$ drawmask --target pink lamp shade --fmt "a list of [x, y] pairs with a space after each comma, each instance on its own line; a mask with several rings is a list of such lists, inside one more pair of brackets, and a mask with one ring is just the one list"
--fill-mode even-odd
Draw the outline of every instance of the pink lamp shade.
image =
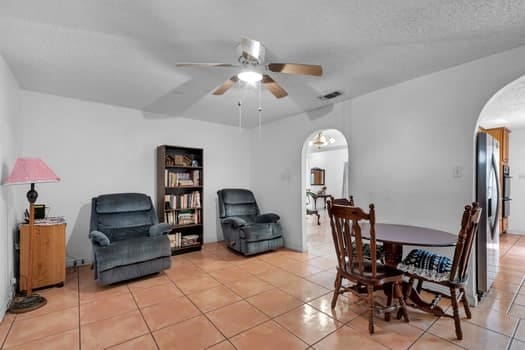
[[39, 183], [52, 182], [57, 182], [61, 179], [39, 158], [18, 158], [11, 173], [5, 182], [6, 185], [17, 184]]

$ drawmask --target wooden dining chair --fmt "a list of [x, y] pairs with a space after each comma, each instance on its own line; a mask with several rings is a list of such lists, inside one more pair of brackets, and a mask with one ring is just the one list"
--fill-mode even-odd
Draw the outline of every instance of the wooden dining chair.
[[[354, 198], [351, 194], [348, 198], [335, 198], [331, 195], [329, 201], [334, 205], [355, 206]], [[384, 248], [382, 244], [376, 244], [376, 254], [377, 258], [381, 263], [385, 263], [385, 259]], [[365, 256], [370, 257], [370, 243], [364, 243], [363, 248]], [[354, 241], [352, 244], [354, 255], [355, 255], [356, 246]]]
[[[339, 294], [350, 292], [367, 301], [369, 308], [369, 333], [374, 334], [374, 313], [377, 311], [385, 313], [385, 319], [389, 320], [389, 314], [399, 308], [406, 322], [408, 322], [408, 316], [401, 288], [403, 277], [403, 272], [389, 266], [379, 263], [376, 254], [375, 223], [375, 214], [374, 205], [370, 204], [368, 214], [359, 207], [334, 204], [329, 200], [328, 209], [333, 239], [338, 262], [334, 293], [331, 306], [335, 308]], [[374, 290], [384, 287], [391, 293], [388, 298], [387, 305], [383, 305], [374, 299]], [[364, 253], [364, 240], [361, 227], [362, 222], [368, 222], [369, 231], [370, 257]], [[355, 284], [350, 287], [342, 287], [343, 278]], [[398, 300], [399, 305], [392, 305], [392, 296]], [[361, 286], [366, 286], [365, 293], [361, 293]], [[355, 243], [356, 250], [351, 249]]]
[[[406, 301], [409, 298], [414, 282], [418, 281], [417, 291], [420, 291], [423, 282], [428, 282], [444, 286], [449, 289], [453, 313], [452, 315], [446, 313], [440, 308], [435, 307], [431, 310], [435, 315], [449, 317], [454, 319], [456, 335], [459, 341], [463, 338], [461, 326], [461, 321], [459, 313], [459, 302], [462, 302], [467, 318], [471, 319], [471, 313], [465, 289], [468, 279], [468, 269], [469, 261], [482, 210], [477, 203], [472, 203], [472, 206], [467, 205], [464, 210], [453, 259], [426, 251], [421, 249], [412, 250], [402, 262], [398, 264], [398, 268], [406, 273], [409, 278], [409, 282], [404, 292]], [[436, 305], [440, 298], [439, 294], [432, 304]]]

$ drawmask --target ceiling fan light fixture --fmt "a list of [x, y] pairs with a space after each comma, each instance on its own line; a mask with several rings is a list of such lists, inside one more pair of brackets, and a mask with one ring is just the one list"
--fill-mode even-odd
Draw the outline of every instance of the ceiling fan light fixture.
[[263, 76], [259, 73], [254, 71], [251, 71], [247, 70], [249, 71], [244, 71], [240, 73], [237, 75], [240, 80], [245, 82], [248, 83], [253, 84], [262, 80]]

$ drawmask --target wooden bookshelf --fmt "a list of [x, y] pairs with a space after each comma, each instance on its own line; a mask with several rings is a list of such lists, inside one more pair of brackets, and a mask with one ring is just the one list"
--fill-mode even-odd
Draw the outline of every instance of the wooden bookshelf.
[[172, 246], [172, 256], [201, 249], [203, 242], [203, 222], [204, 218], [203, 203], [204, 166], [203, 149], [165, 145], [157, 146], [157, 211], [160, 222], [166, 222], [172, 225], [172, 230], [169, 235]]

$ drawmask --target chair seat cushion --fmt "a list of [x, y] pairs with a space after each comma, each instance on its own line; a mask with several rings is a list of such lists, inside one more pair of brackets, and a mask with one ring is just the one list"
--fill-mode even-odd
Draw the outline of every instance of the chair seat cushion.
[[264, 240], [273, 239], [282, 236], [281, 226], [277, 223], [257, 223], [241, 227], [240, 234], [240, 238], [245, 240], [249, 242], [254, 242]]
[[[401, 271], [385, 264], [377, 263], [376, 266], [376, 274], [375, 278], [381, 278], [399, 276], [403, 275], [403, 271]], [[372, 265], [370, 261], [365, 260], [363, 264], [363, 272], [362, 277], [371, 279], [374, 278], [371, 272], [372, 270]], [[349, 262], [346, 262], [345, 267], [348, 273], [356, 275], [360, 275], [359, 268], [359, 264], [356, 262], [353, 263], [351, 267]]]
[[162, 257], [167, 257], [171, 256], [171, 252], [169, 239], [164, 236], [146, 237], [141, 237], [113, 242], [107, 246], [93, 246], [94, 252], [96, 258], [97, 270], [100, 272], [108, 270], [116, 267], [123, 266], [146, 261]]
[[[381, 245], [376, 245], [376, 258], [381, 260], [384, 256], [384, 247]], [[363, 253], [365, 257], [371, 258], [371, 248], [369, 243], [365, 243], [364, 245], [363, 243]], [[357, 254], [357, 249], [355, 241], [352, 241], [352, 253], [355, 257]]]
[[450, 258], [443, 256], [421, 249], [413, 249], [404, 260], [397, 265], [397, 268], [402, 271], [412, 274], [418, 275], [432, 281], [440, 282], [441, 281], [449, 280], [452, 267], [452, 262]]

